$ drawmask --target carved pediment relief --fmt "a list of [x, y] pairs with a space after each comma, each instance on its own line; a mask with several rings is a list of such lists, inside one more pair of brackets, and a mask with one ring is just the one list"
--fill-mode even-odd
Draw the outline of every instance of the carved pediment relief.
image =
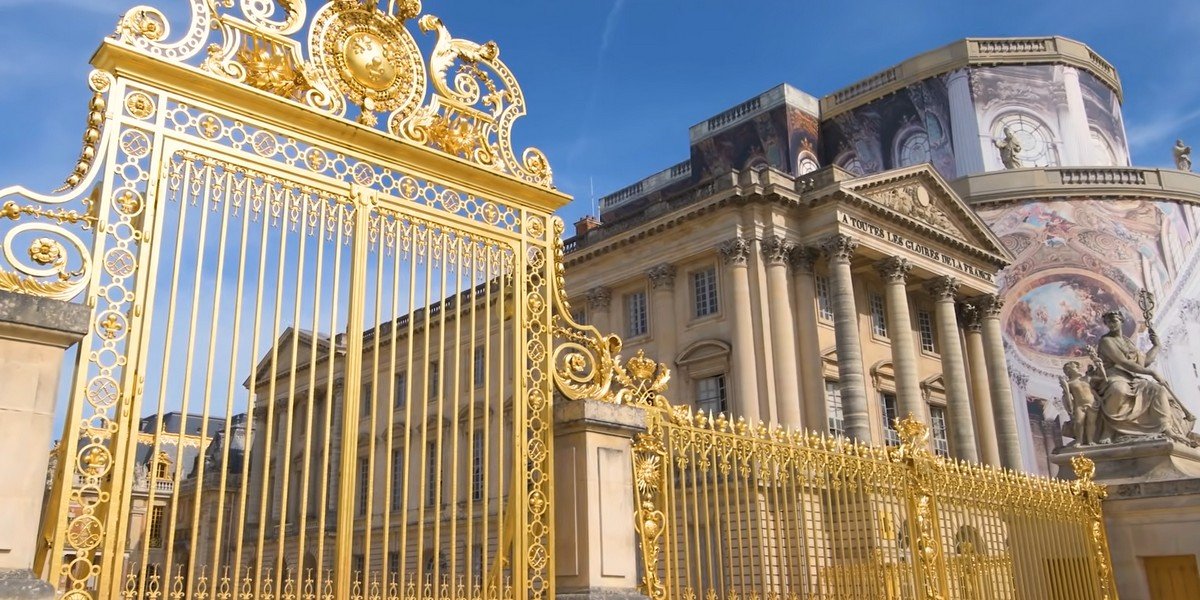
[[936, 229], [961, 240], [965, 240], [969, 238], [951, 219], [944, 208], [939, 206], [934, 194], [926, 186], [919, 182], [906, 182], [902, 184], [865, 191], [864, 196], [888, 209], [926, 224]]

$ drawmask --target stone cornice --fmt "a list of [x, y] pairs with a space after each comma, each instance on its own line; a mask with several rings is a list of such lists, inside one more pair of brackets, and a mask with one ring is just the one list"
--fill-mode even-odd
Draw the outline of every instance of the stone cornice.
[[918, 82], [964, 68], [1002, 65], [1061, 64], [1077, 67], [1087, 71], [1111, 88], [1117, 95], [1119, 101], [1123, 101], [1120, 81], [1113, 66], [1085, 44], [1063, 37], [1055, 36], [1020, 38], [967, 38], [916, 56], [823, 97], [820, 102], [822, 120], [827, 120], [839, 114], [869, 103]]
[[962, 177], [948, 184], [961, 197], [968, 200], [972, 206], [978, 208], [986, 205], [1042, 198], [1063, 198], [1080, 197], [1095, 198], [1148, 197], [1196, 204], [1200, 204], [1200, 174], [1168, 169], [1154, 169], [1126, 167], [1055, 167], [1051, 168], [1029, 168], [998, 171]]

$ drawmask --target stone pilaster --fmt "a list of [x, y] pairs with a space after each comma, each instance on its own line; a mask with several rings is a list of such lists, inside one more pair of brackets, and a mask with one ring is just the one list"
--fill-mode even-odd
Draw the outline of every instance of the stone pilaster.
[[66, 349], [80, 340], [88, 330], [91, 311], [87, 306], [4, 291], [0, 291], [0, 373], [4, 373], [4, 384], [0, 390], [0, 478], [5, 483], [0, 490], [0, 514], [5, 515], [0, 525], [0, 598], [54, 598], [54, 588], [36, 577], [32, 571], [48, 468], [50, 443], [61, 368]]
[[658, 361], [666, 364], [673, 369], [677, 348], [677, 335], [674, 302], [675, 281], [677, 269], [674, 265], [665, 263], [654, 266], [646, 272], [651, 285], [652, 291], [651, 301], [652, 309], [651, 332], [654, 340]]
[[852, 237], [842, 234], [836, 234], [823, 239], [822, 248], [828, 256], [831, 282], [831, 298], [835, 319], [835, 339], [846, 437], [868, 443], [873, 442], [870, 425], [858, 319], [858, 312], [853, 291], [851, 261], [858, 244]]
[[763, 241], [762, 252], [765, 261], [770, 321], [770, 338], [774, 363], [773, 371], [779, 420], [781, 425], [798, 428], [802, 426], [800, 390], [796, 375], [799, 366], [797, 357], [794, 318], [788, 290], [788, 262], [793, 246], [780, 236], [770, 236]]
[[969, 81], [969, 70], [964, 68], [952, 72], [947, 75], [948, 96], [951, 122], [950, 126], [957, 173], [958, 177], [985, 172], [982, 147], [983, 141], [981, 137]]
[[997, 444], [995, 424], [991, 403], [991, 397], [982, 336], [982, 321], [980, 312], [973, 303], [968, 302], [960, 305], [961, 318], [964, 332], [968, 368], [972, 394], [972, 404], [976, 437], [982, 462], [994, 466], [1000, 466], [1000, 458]]
[[635, 514], [633, 479], [631, 469], [633, 437], [645, 430], [644, 408], [588, 400], [559, 403], [554, 408], [554, 435], [555, 503], [555, 526], [560, 535], [555, 536], [557, 598], [619, 600], [645, 598], [638, 593], [636, 533], [631, 515]]
[[1023, 468], [1015, 410], [1009, 375], [1004, 350], [1000, 318], [1003, 302], [996, 294], [981, 296], [975, 303], [981, 313], [984, 354], [987, 366], [1000, 460], [1003, 467], [1021, 470]]
[[926, 288], [934, 299], [943, 370], [942, 374], [947, 397], [947, 412], [950, 448], [953, 456], [960, 459], [977, 462], [978, 458], [971, 415], [969, 393], [964, 360], [955, 308], [955, 299], [959, 285], [958, 280], [947, 275], [928, 281]]
[[599, 286], [593, 288], [587, 292], [586, 297], [588, 305], [588, 315], [590, 324], [596, 327], [602, 335], [607, 335], [613, 332], [611, 325], [610, 316], [611, 290], [606, 287]]
[[820, 255], [817, 249], [806, 247], [795, 247], [789, 257], [792, 270], [796, 304], [795, 320], [799, 350], [799, 378], [805, 400], [802, 405], [804, 425], [815, 431], [825, 431], [827, 421], [823, 366], [819, 339], [814, 266]]
[[899, 414], [901, 418], [910, 415], [924, 423], [928, 423], [928, 411], [921, 391], [916, 349], [910, 315], [906, 284], [912, 265], [906, 258], [890, 257], [874, 265], [886, 284], [886, 302], [888, 333], [891, 344]]
[[752, 244], [740, 236], [722, 244], [718, 250], [723, 259], [729, 284], [727, 301], [732, 319], [732, 389], [734, 393], [731, 405], [739, 416], [744, 416], [749, 422], [758, 422], [761, 417], [760, 400], [758, 392], [752, 314], [748, 268], [748, 259]]

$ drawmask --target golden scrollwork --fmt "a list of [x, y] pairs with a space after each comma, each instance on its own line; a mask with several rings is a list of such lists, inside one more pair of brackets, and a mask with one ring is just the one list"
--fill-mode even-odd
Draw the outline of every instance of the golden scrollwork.
[[[526, 113], [524, 96], [515, 77], [501, 59], [498, 45], [454, 38], [439, 18], [428, 14], [419, 17], [422, 4], [417, 0], [333, 0], [324, 4], [309, 19], [306, 0], [230, 0], [222, 2], [190, 0], [187, 28], [177, 38], [162, 11], [145, 5], [129, 11], [116, 29], [117, 42], [167, 61], [194, 64], [213, 77], [241, 83], [341, 118], [353, 118], [358, 123], [462, 159], [538, 186], [552, 188], [552, 171], [543, 152], [530, 147], [518, 153], [512, 142], [512, 124]], [[407, 23], [416, 20], [420, 32], [437, 34], [429, 60], [423, 58]], [[308, 23], [306, 39], [299, 31]]]

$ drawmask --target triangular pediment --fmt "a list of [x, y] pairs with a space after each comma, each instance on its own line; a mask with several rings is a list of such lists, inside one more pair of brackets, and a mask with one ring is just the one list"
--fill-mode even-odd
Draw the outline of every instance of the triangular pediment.
[[949, 186], [933, 168], [923, 164], [853, 179], [844, 183], [844, 189], [864, 199], [878, 209], [883, 209], [918, 229], [926, 229], [938, 236], [944, 236], [992, 254], [1006, 262], [1011, 262], [1011, 257], [1000, 241], [976, 214]]

